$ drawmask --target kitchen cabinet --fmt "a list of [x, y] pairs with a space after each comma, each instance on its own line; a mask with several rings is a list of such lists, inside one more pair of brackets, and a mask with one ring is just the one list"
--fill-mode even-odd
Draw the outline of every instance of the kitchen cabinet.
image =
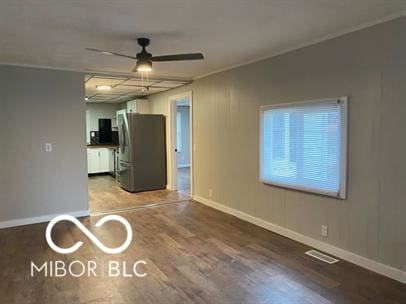
[[150, 101], [142, 99], [140, 99], [136, 100], [128, 101], [126, 105], [126, 112], [129, 113], [149, 114], [150, 114]]
[[109, 155], [109, 170], [110, 174], [115, 175], [115, 155], [116, 149], [109, 149], [108, 153]]
[[89, 174], [98, 173], [105, 173], [109, 172], [110, 167], [109, 160], [110, 160], [109, 153], [109, 149], [107, 148], [88, 148], [87, 151], [88, 168], [88, 172]]

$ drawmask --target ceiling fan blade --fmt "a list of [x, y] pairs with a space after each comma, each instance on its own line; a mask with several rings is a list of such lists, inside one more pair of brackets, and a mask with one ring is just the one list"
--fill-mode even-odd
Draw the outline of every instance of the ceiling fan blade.
[[192, 60], [197, 60], [204, 59], [204, 57], [202, 53], [191, 53], [187, 54], [178, 54], [170, 55], [154, 56], [150, 59], [153, 61], [173, 61]]
[[131, 56], [114, 52], [103, 50], [92, 48], [87, 48], [85, 49], [89, 51], [98, 52], [107, 55], [119, 56], [121, 57], [133, 59], [138, 59], [134, 56]]

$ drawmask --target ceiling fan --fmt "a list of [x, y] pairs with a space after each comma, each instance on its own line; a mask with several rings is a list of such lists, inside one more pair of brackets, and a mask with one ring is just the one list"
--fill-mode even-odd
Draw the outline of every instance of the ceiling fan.
[[157, 56], [152, 56], [152, 54], [147, 52], [146, 48], [150, 43], [150, 39], [146, 38], [138, 38], [137, 41], [139, 46], [143, 47], [142, 48], [141, 52], [137, 53], [136, 56], [132, 56], [118, 53], [109, 51], [92, 48], [86, 48], [86, 50], [91, 51], [98, 52], [107, 55], [119, 56], [136, 60], [136, 64], [132, 71], [135, 72], [148, 72], [152, 71], [152, 61], [160, 62], [171, 61], [196, 60], [204, 59], [203, 53], [195, 53], [177, 54]]

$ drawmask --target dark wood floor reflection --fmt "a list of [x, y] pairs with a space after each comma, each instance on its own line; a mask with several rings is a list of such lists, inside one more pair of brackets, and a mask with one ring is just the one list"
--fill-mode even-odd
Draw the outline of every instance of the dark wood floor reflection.
[[[69, 246], [81, 239], [85, 244], [75, 253], [66, 255], [55, 254], [47, 245], [44, 235], [46, 224], [41, 224], [0, 230], [0, 302], [10, 304], [39, 303], [43, 304], [98, 303], [150, 303], [154, 304], [185, 303], [273, 303], [296, 303], [300, 304], [317, 303], [406, 303], [406, 286], [343, 261], [330, 266], [303, 254], [308, 247], [192, 201], [119, 213], [131, 223], [134, 234], [133, 242], [125, 252], [117, 255], [108, 255], [89, 242], [77, 228], [69, 223], [60, 223], [55, 227], [54, 238], [58, 244]], [[30, 261], [42, 262], [49, 259], [66, 261], [81, 260], [105, 261], [112, 259], [119, 261], [134, 261], [142, 259], [147, 261], [146, 270], [148, 274], [143, 278], [114, 278], [104, 277], [92, 278], [82, 277], [78, 278], [66, 277], [56, 278], [30, 277]], [[120, 226], [109, 222], [98, 228], [94, 225], [101, 217], [95, 216], [80, 220], [106, 245], [120, 244], [125, 236]]]
[[188, 193], [181, 193], [176, 191], [162, 190], [148, 191], [136, 193], [131, 193], [123, 190], [113, 177], [109, 175], [97, 175], [89, 177], [89, 206], [92, 213], [100, 213], [123, 209], [131, 208], [154, 204], [159, 204], [175, 202], [190, 199]]

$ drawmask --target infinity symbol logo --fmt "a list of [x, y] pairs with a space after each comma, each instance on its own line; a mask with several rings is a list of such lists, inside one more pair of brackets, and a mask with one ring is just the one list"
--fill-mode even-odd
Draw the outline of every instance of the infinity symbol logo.
[[53, 228], [58, 222], [63, 221], [69, 221], [75, 224], [96, 246], [100, 249], [106, 253], [111, 254], [116, 254], [121, 252], [128, 248], [132, 240], [132, 230], [130, 225], [127, 220], [120, 216], [116, 215], [109, 215], [102, 218], [94, 225], [99, 228], [105, 223], [109, 221], [117, 221], [123, 224], [126, 229], [127, 233], [127, 238], [125, 242], [119, 247], [115, 248], [110, 248], [106, 246], [97, 239], [92, 232], [91, 232], [78, 220], [74, 217], [69, 215], [60, 215], [53, 219], [48, 225], [46, 229], [46, 239], [50, 247], [55, 251], [62, 254], [67, 254], [72, 253], [78, 250], [83, 244], [83, 242], [79, 241], [69, 248], [62, 248], [58, 246], [54, 243], [52, 239], [51, 234]]

